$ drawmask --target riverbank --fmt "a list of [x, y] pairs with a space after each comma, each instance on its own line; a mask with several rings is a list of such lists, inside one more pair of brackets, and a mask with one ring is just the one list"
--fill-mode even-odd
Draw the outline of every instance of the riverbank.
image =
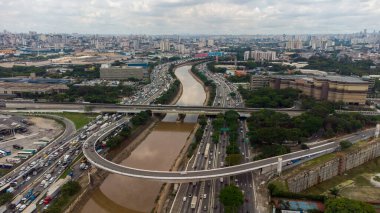
[[188, 71], [195, 80], [201, 84], [206, 94], [206, 98], [203, 105], [207, 105], [208, 102], [210, 97], [210, 88], [206, 86], [205, 85], [203, 81], [196, 75], [191, 71], [191, 69]]
[[179, 91], [177, 91], [177, 94], [174, 98], [169, 104], [170, 105], [175, 105], [181, 97], [183, 93], [183, 85], [184, 84], [180, 83]]
[[[158, 201], [157, 199], [156, 205], [153, 211], [153, 212], [157, 212], [159, 213], [163, 212], [167, 212], [168, 207], [170, 210], [169, 204], [171, 203], [167, 200], [170, 199], [174, 199], [173, 193], [172, 192], [174, 188], [174, 184], [172, 184], [165, 183], [162, 187], [158, 196]], [[188, 149], [191, 143], [194, 141], [195, 133], [200, 126], [197, 122], [194, 128], [188, 137], [185, 144], [181, 150], [178, 156], [171, 167], [170, 171], [177, 171], [184, 166], [185, 166], [189, 159], [188, 160], [187, 153]], [[207, 105], [210, 95], [208, 87], [205, 86], [202, 80], [197, 77], [191, 70], [191, 67], [188, 71], [191, 76], [199, 83], [201, 84], [205, 92], [206, 96], [205, 100], [202, 105]]]
[[[131, 153], [150, 133], [154, 127], [161, 119], [159, 118], [153, 117], [148, 123], [144, 125], [139, 127], [131, 134], [130, 138], [123, 143], [119, 149], [111, 151], [106, 157], [106, 159], [111, 160], [116, 163], [119, 163], [128, 157]], [[93, 166], [89, 173], [91, 177], [91, 184], [84, 186], [89, 188], [81, 195], [81, 199], [78, 199], [75, 205], [75, 207], [71, 208], [76, 210], [73, 212], [81, 212], [82, 209], [92, 196], [93, 194], [99, 187], [108, 176], [110, 173], [106, 171], [99, 169]], [[87, 175], [85, 175], [80, 178], [87, 179]], [[85, 182], [87, 181], [79, 180], [79, 182]]]
[[[137, 128], [132, 134], [129, 139], [126, 140], [117, 150], [113, 150], [108, 153], [106, 157], [107, 159], [119, 164], [124, 160], [128, 158], [133, 151], [141, 144], [152, 131], [158, 122], [162, 120], [163, 116], [158, 117], [154, 117], [145, 125]], [[82, 199], [78, 200], [78, 201], [75, 207], [76, 211], [74, 212], [81, 212], [86, 203], [87, 203], [94, 193], [108, 176], [111, 173], [101, 170], [96, 169], [98, 168], [93, 168], [93, 171], [91, 175], [92, 180], [91, 181], [91, 185], [87, 191], [82, 195]], [[183, 86], [181, 82], [179, 89], [176, 95], [170, 103], [171, 104], [175, 104], [181, 98], [183, 91]]]
[[[187, 151], [190, 145], [194, 140], [196, 130], [199, 128], [199, 124], [196, 124], [195, 128], [192, 131], [188, 137], [185, 144], [181, 150], [178, 156], [171, 167], [172, 168], [168, 171], [177, 171], [185, 165], [189, 159], [187, 159]], [[173, 199], [173, 197], [171, 197], [174, 184], [166, 183], [164, 183], [160, 191], [156, 205], [153, 211], [154, 212], [159, 212], [157, 213], [166, 212], [165, 209], [167, 209], [168, 199]]]

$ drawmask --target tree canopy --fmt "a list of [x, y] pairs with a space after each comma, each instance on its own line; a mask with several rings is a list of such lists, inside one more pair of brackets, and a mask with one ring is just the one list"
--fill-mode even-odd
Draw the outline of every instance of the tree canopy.
[[366, 203], [360, 201], [352, 200], [345, 198], [333, 198], [335, 199], [330, 199], [326, 202], [325, 207], [325, 213], [338, 213], [336, 212], [343, 213], [374, 213], [376, 212], [373, 206], [370, 205]]
[[244, 203], [244, 199], [242, 191], [237, 187], [234, 185], [230, 185], [225, 187], [220, 191], [220, 193], [219, 198], [221, 203], [223, 204], [225, 208], [225, 212], [229, 213], [233, 213], [238, 212], [239, 207]]

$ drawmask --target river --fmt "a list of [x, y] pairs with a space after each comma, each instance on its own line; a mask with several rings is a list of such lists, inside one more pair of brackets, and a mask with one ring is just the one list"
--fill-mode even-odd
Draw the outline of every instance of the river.
[[[93, 194], [89, 201], [85, 205], [80, 212], [85, 213], [134, 213], [151, 212], [155, 205], [155, 201], [161, 188], [162, 183], [132, 178], [114, 174], [110, 174]], [[128, 158], [124, 160], [121, 164], [128, 166], [144, 169], [153, 169], [167, 171], [171, 168], [174, 162], [194, 127], [197, 116], [193, 115], [186, 116], [184, 123], [176, 123], [177, 116], [169, 114], [160, 122], [155, 126], [151, 132], [131, 154]], [[176, 69], [175, 73], [177, 77], [181, 82], [183, 86], [183, 92], [177, 103], [179, 105], [203, 105], [206, 95], [201, 84], [195, 80], [189, 72], [191, 66], [184, 66]]]

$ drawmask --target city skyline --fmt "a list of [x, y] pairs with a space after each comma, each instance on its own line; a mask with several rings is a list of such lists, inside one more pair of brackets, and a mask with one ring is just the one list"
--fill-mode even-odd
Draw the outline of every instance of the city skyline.
[[341, 34], [357, 32], [367, 28], [369, 33], [380, 30], [380, 24], [376, 22], [380, 16], [379, 6], [380, 2], [372, 0], [356, 2], [352, 1], [336, 1], [322, 0], [310, 2], [301, 0], [293, 1], [269, 1], [230, 0], [202, 2], [198, 0], [178, 1], [180, 0], [117, 1], [109, 0], [105, 1], [89, 0], [77, 2], [71, 0], [63, 2], [53, 2], [40, 0], [31, 2], [17, 0], [8, 2], [0, 1], [0, 17], [3, 21], [1, 28], [13, 32], [37, 31], [43, 33], [69, 33], [92, 34], [143, 34], [156, 35], [177, 34], [191, 35], [195, 34], [220, 35], [292, 34]]

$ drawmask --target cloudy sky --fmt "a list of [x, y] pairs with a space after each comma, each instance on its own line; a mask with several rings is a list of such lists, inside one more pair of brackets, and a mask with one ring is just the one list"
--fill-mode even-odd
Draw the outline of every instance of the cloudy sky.
[[40, 32], [49, 32], [117, 34], [280, 34], [285, 33], [289, 34], [310, 33], [346, 33], [357, 32], [365, 28], [369, 31], [380, 31], [380, 0], [0, 0], [0, 30], [4, 29], [14, 32], [26, 32], [30, 30]]

